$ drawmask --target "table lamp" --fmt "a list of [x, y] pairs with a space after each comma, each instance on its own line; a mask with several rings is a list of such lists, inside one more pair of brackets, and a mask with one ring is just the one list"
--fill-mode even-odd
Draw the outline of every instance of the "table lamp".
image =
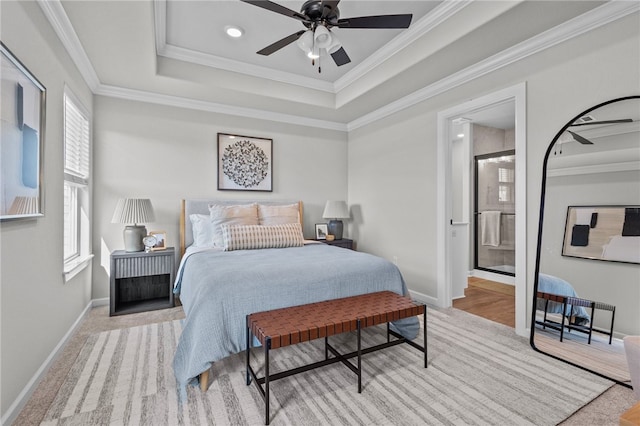
[[146, 226], [138, 224], [156, 221], [155, 220], [154, 212], [150, 199], [139, 199], [127, 198], [118, 200], [111, 223], [123, 223], [128, 224], [124, 230], [124, 234], [125, 251], [130, 252], [144, 251], [143, 239], [147, 234]]
[[328, 226], [328, 233], [334, 235], [336, 240], [342, 239], [343, 235], [343, 222], [339, 219], [348, 218], [349, 216], [349, 212], [346, 203], [343, 201], [333, 201], [331, 200], [326, 202], [325, 208], [323, 214], [323, 218], [330, 219]]

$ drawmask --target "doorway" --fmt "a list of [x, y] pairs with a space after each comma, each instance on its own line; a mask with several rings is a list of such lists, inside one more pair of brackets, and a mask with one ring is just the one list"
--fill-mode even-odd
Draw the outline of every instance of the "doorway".
[[[499, 278], [494, 281], [504, 281], [503, 277], [510, 279], [514, 285], [515, 301], [515, 332], [526, 337], [526, 171], [525, 83], [470, 101], [438, 113], [438, 260], [438, 302], [440, 306], [447, 307], [452, 306], [453, 297], [459, 297], [459, 286], [466, 287], [466, 281], [470, 275], [474, 275], [475, 267], [474, 261], [476, 249], [475, 245], [470, 243], [477, 228], [474, 211], [474, 197], [471, 193], [472, 185], [467, 185], [468, 191], [457, 189], [456, 181], [465, 170], [472, 171], [474, 149], [484, 144], [476, 138], [472, 148], [473, 135], [466, 136], [466, 133], [474, 133], [474, 125], [489, 127], [498, 127], [485, 120], [497, 111], [509, 111], [510, 118], [515, 125], [512, 131], [513, 143], [511, 149], [515, 148], [513, 194], [513, 217], [515, 231], [513, 240], [514, 276], [494, 272], [480, 271], [491, 275], [482, 277], [492, 280], [494, 275]], [[457, 151], [467, 153], [466, 167], [459, 169], [455, 168], [455, 145], [453, 141], [461, 137], [469, 147]], [[458, 124], [471, 128], [471, 132], [460, 132], [454, 127]], [[460, 210], [461, 214], [456, 213], [465, 203], [471, 207]], [[502, 150], [495, 149], [494, 153], [504, 151], [504, 146]]]

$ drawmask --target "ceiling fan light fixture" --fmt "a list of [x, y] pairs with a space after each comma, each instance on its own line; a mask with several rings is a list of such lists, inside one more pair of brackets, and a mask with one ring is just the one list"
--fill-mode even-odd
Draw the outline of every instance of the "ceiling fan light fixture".
[[308, 51], [307, 56], [311, 59], [316, 59], [320, 57], [320, 54], [319, 49], [317, 45], [314, 45], [313, 49], [309, 52]]
[[332, 41], [330, 45], [326, 47], [326, 50], [328, 54], [332, 54], [339, 50], [342, 46], [341, 42], [338, 39], [333, 33], [332, 35]]
[[315, 45], [317, 45], [320, 49], [329, 47], [332, 42], [332, 35], [328, 29], [323, 25], [318, 25], [315, 30], [314, 35]]
[[298, 47], [308, 55], [312, 54], [314, 42], [313, 32], [312, 30], [308, 30], [298, 38], [297, 43]]

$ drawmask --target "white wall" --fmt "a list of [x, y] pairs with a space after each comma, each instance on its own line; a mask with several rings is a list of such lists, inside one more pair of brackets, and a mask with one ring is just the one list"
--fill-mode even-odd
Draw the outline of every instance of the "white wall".
[[[117, 199], [121, 197], [139, 197], [151, 199], [156, 215], [156, 223], [146, 224], [148, 230], [167, 230], [169, 246], [178, 246], [180, 198], [202, 198], [300, 200], [304, 202], [304, 233], [307, 238], [314, 238], [314, 223], [327, 222], [322, 216], [325, 202], [330, 199], [347, 199], [347, 146], [345, 133], [326, 130], [320, 130], [178, 108], [162, 106], [98, 96], [95, 101], [94, 148], [94, 230], [93, 249], [96, 256], [94, 264], [93, 298], [109, 297], [109, 252], [124, 248], [122, 233], [124, 225], [110, 223]], [[273, 139], [273, 192], [217, 191], [217, 132], [260, 137]]]
[[447, 224], [436, 224], [436, 172], [437, 112], [489, 93], [523, 82], [527, 82], [527, 293], [530, 307], [535, 263], [542, 163], [546, 149], [558, 130], [577, 113], [605, 100], [640, 92], [640, 35], [636, 14], [564, 43], [425, 101], [370, 125], [357, 129], [349, 134], [349, 203], [358, 206], [359, 214], [351, 227], [352, 236], [358, 240], [359, 249], [392, 259], [394, 255], [410, 289], [437, 298], [436, 267], [436, 228]]
[[63, 264], [63, 137], [62, 120], [64, 84], [68, 85], [88, 110], [92, 109], [92, 95], [46, 20], [36, 2], [4, 2], [0, 3], [2, 41], [46, 88], [46, 121], [44, 147], [44, 217], [38, 219], [5, 221], [0, 223], [1, 266], [0, 270], [1, 328], [1, 412], [4, 419], [9, 409], [91, 300], [91, 268], [86, 269], [65, 284], [62, 276]]

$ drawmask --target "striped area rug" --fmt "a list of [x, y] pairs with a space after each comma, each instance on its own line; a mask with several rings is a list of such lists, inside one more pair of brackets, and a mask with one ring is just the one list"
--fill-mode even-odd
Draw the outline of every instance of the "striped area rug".
[[[556, 425], [611, 386], [611, 382], [534, 352], [526, 340], [515, 336], [512, 329], [454, 309], [438, 310], [430, 309], [428, 314], [429, 368], [423, 369], [421, 353], [407, 345], [397, 346], [363, 356], [363, 393], [357, 394], [357, 376], [340, 363], [273, 382], [271, 388], [271, 424], [310, 425], [314, 424], [449, 425]], [[180, 404], [172, 368], [173, 355], [181, 329], [180, 320], [94, 334], [89, 338], [44, 419], [42, 425], [59, 424], [90, 425], [96, 424], [157, 425], [263, 425], [264, 409], [263, 401], [254, 385], [246, 386], [243, 354], [234, 355], [214, 365], [214, 382], [205, 394], [196, 387], [189, 387], [187, 403]], [[321, 340], [272, 351], [272, 373], [321, 359], [323, 355]], [[363, 332], [363, 348], [384, 340], [384, 327], [372, 327]], [[353, 349], [355, 334], [344, 334], [333, 338], [334, 344], [345, 351]]]

